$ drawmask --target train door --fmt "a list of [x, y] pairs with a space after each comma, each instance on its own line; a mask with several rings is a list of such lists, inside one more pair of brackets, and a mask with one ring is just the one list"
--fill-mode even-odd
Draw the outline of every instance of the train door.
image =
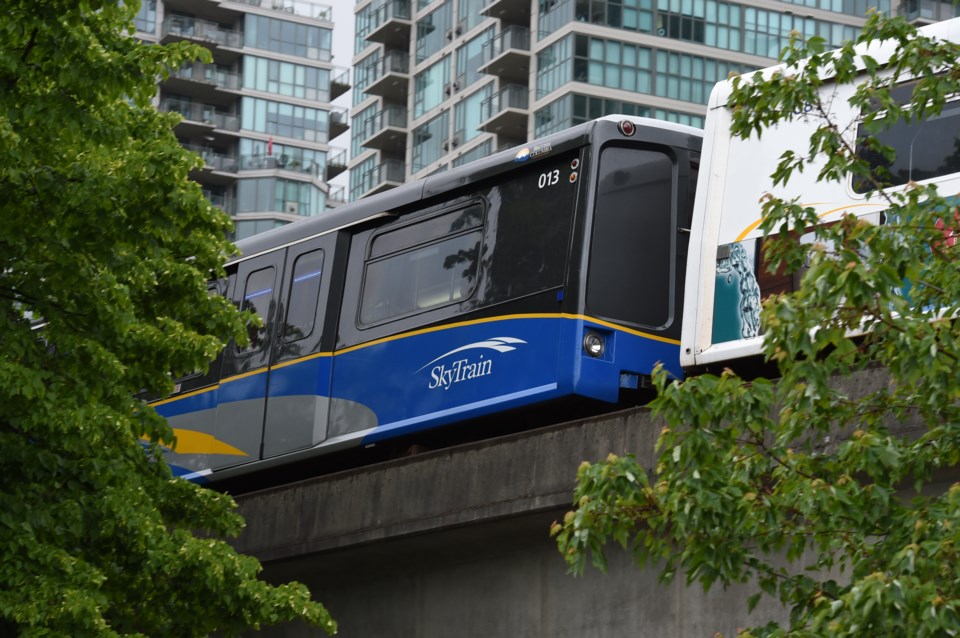
[[323, 441], [327, 434], [332, 356], [332, 347], [326, 343], [335, 329], [335, 322], [326, 320], [331, 287], [333, 258], [337, 234], [329, 234], [288, 248], [276, 333], [273, 345], [273, 360], [268, 382], [268, 396], [261, 454], [266, 458], [309, 447]]
[[232, 341], [224, 350], [214, 436], [221, 442], [232, 447], [237, 453], [229, 456], [217, 455], [208, 466], [213, 469], [257, 460], [260, 456], [269, 377], [269, 366], [273, 345], [277, 337], [277, 320], [284, 261], [284, 250], [241, 261], [238, 265], [231, 296], [234, 303], [243, 310], [253, 310], [262, 320], [262, 325], [249, 327], [249, 343], [242, 347]]

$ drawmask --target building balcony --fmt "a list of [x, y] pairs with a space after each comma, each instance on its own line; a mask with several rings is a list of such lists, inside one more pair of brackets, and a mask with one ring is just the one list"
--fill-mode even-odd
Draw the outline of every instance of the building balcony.
[[369, 42], [383, 43], [390, 47], [401, 48], [408, 46], [412, 26], [410, 0], [384, 0], [372, 8], [370, 16], [370, 30], [365, 39]]
[[505, 86], [499, 91], [481, 103], [481, 123], [478, 129], [504, 137], [515, 139], [525, 139], [527, 130], [529, 89], [524, 85], [512, 84]]
[[178, 124], [178, 129], [184, 128], [184, 134], [204, 134], [215, 129], [230, 131], [239, 131], [240, 127], [239, 115], [224, 111], [213, 105], [174, 98], [163, 98], [160, 103], [159, 110], [167, 112], [176, 112], [182, 115], [184, 120]]
[[508, 26], [497, 37], [483, 44], [480, 72], [497, 76], [508, 82], [527, 83], [529, 74], [531, 56], [530, 51], [530, 32], [528, 28], [519, 26]]
[[217, 193], [207, 189], [202, 189], [203, 195], [210, 201], [212, 205], [228, 213], [232, 213], [234, 208], [232, 199], [223, 194]]
[[325, 22], [332, 22], [332, 10], [331, 6], [308, 0], [232, 0], [239, 3], [275, 11], [282, 14], [299, 16]]
[[372, 67], [370, 81], [365, 91], [368, 95], [378, 95], [392, 102], [402, 102], [406, 100], [410, 80], [409, 69], [409, 54], [391, 50], [381, 57]]
[[950, 2], [946, 2], [935, 0], [906, 0], [897, 7], [897, 14], [905, 18], [916, 26], [923, 26], [949, 19], [960, 15], [960, 8], [956, 7]]
[[163, 81], [163, 87], [168, 92], [190, 97], [197, 101], [224, 102], [224, 97], [223, 91], [234, 91], [240, 89], [240, 78], [239, 74], [227, 71], [217, 65], [196, 63], [186, 65], [170, 72], [169, 76]]
[[346, 149], [340, 149], [333, 148], [327, 153], [325, 176], [328, 182], [344, 172], [347, 168], [347, 154]]
[[378, 149], [390, 155], [402, 155], [405, 149], [407, 140], [406, 117], [406, 108], [394, 105], [389, 105], [376, 114], [368, 118], [361, 123], [361, 145], [367, 148]]
[[327, 195], [326, 201], [328, 208], [333, 208], [345, 204], [347, 200], [346, 195], [346, 188], [342, 185], [331, 185]]
[[529, 24], [530, 14], [530, 4], [529, 0], [489, 0], [485, 4], [480, 13], [487, 16], [500, 19], [503, 24], [513, 24], [520, 25]]
[[350, 73], [349, 69], [338, 68], [331, 71], [330, 88], [330, 101], [333, 101], [351, 89], [350, 79]]
[[279, 155], [263, 154], [251, 154], [240, 156], [239, 170], [244, 171], [264, 170], [271, 171], [284, 171], [309, 176], [315, 179], [320, 179], [321, 165], [311, 159], [304, 159], [302, 153], [284, 153]]
[[350, 126], [348, 113], [346, 109], [338, 108], [332, 108], [329, 114], [329, 139], [333, 139], [349, 130]]
[[202, 170], [235, 174], [238, 169], [238, 164], [236, 156], [228, 154], [221, 153], [211, 148], [191, 145], [184, 145], [185, 148], [198, 154], [205, 162]]
[[236, 49], [242, 47], [242, 35], [239, 30], [227, 28], [218, 23], [179, 15], [169, 15], [164, 19], [161, 29], [161, 43], [165, 43], [182, 40], [189, 40], [203, 43], [208, 45], [221, 46]]
[[402, 161], [397, 159], [387, 159], [361, 176], [358, 198], [366, 197], [397, 187], [404, 182], [404, 166]]

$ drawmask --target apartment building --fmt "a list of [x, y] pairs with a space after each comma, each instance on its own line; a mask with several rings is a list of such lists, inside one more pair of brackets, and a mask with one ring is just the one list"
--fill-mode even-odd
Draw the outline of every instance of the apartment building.
[[898, 11], [921, 23], [953, 17], [955, 9], [949, 2], [907, 0], [905, 5], [893, 5], [898, 0], [360, 0], [355, 7], [354, 89], [352, 114], [349, 200], [358, 199], [419, 177], [445, 169], [603, 115], [624, 112], [702, 127], [709, 92], [717, 80], [773, 64], [792, 32], [822, 37], [831, 48], [857, 35], [867, 10]]
[[328, 182], [347, 168], [347, 149], [332, 147], [329, 141], [348, 130], [348, 112], [330, 103], [349, 89], [349, 70], [332, 64], [332, 7], [309, 0], [143, 0], [136, 22], [137, 37], [149, 42], [166, 43], [187, 40], [211, 50], [212, 63], [196, 63], [176, 70], [159, 83], [158, 108], [184, 116], [174, 131], [183, 145], [202, 155], [206, 165], [192, 175], [213, 203], [230, 213], [235, 223], [235, 240], [307, 217], [318, 215], [345, 198], [343, 188], [331, 189]]

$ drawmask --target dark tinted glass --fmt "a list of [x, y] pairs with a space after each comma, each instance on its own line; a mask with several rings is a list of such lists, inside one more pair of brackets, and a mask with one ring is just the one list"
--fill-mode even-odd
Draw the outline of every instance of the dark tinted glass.
[[375, 238], [372, 244], [370, 258], [377, 258], [407, 248], [428, 242], [451, 234], [480, 226], [483, 220], [483, 210], [481, 205], [476, 205], [442, 215], [386, 233]]
[[360, 319], [362, 324], [369, 324], [454, 302], [469, 296], [476, 280], [481, 232], [477, 230], [448, 239], [432, 243], [370, 263], [366, 269]]
[[601, 155], [587, 290], [587, 306], [590, 312], [603, 317], [649, 327], [665, 327], [671, 319], [673, 264], [672, 254], [675, 241], [673, 214], [673, 185], [674, 161], [662, 152], [612, 147], [604, 149]]
[[572, 224], [580, 182], [579, 150], [552, 157], [541, 158], [529, 164], [520, 164], [514, 172], [505, 174], [500, 183], [492, 187], [486, 194], [489, 206], [482, 261], [483, 275], [479, 304], [486, 305], [514, 299], [563, 285]]
[[[878, 154], [865, 150], [860, 152], [870, 162], [874, 178], [884, 186], [899, 186], [911, 181], [920, 181], [946, 175], [960, 171], [960, 100], [946, 104], [940, 115], [920, 122], [899, 121], [888, 129], [873, 136], [883, 145], [893, 148], [896, 154], [894, 162], [888, 162]], [[854, 180], [854, 190], [858, 193], [868, 192], [874, 186], [867, 180]], [[861, 140], [871, 135], [862, 128], [857, 134]]]
[[306, 338], [312, 334], [314, 330], [317, 314], [324, 254], [322, 250], [315, 250], [296, 257], [290, 291], [287, 314], [284, 331], [284, 341], [291, 342]]
[[250, 326], [248, 331], [250, 342], [248, 346], [243, 352], [248, 353], [259, 351], [263, 346], [265, 342], [270, 319], [270, 309], [274, 296], [275, 269], [271, 267], [250, 273], [246, 282], [241, 310], [254, 310], [263, 321], [263, 326], [259, 327]]

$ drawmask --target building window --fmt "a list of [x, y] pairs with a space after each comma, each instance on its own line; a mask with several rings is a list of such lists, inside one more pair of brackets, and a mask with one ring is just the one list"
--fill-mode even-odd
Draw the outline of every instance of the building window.
[[652, 108], [638, 104], [579, 94], [572, 94], [555, 101], [540, 109], [534, 114], [535, 136], [540, 137], [604, 116], [618, 114], [641, 117], [648, 117], [702, 128], [704, 123], [702, 116]]
[[480, 72], [479, 68], [483, 65], [485, 44], [493, 39], [495, 31], [494, 27], [490, 27], [482, 32], [479, 36], [473, 38], [464, 45], [458, 48], [456, 52], [457, 90], [463, 90], [486, 76]]
[[581, 79], [574, 77], [573, 68], [573, 48], [574, 36], [568, 36], [558, 41], [537, 54], [537, 97], [541, 98], [574, 79], [581, 81], [587, 81], [585, 76]]
[[459, 0], [458, 4], [457, 21], [457, 26], [464, 34], [482, 22], [485, 18], [481, 11], [487, 2], [484, 0]]
[[453, 93], [453, 86], [450, 79], [450, 56], [444, 56], [441, 60], [415, 76], [414, 85], [413, 117], [418, 118], [439, 105]]
[[241, 125], [242, 129], [306, 141], [326, 143], [329, 137], [328, 111], [254, 98], [244, 97], [242, 101], [242, 121]]
[[245, 14], [244, 46], [315, 60], [328, 61], [332, 60], [332, 29], [291, 22], [253, 14]]
[[451, 145], [458, 146], [468, 142], [481, 134], [478, 128], [482, 120], [482, 103], [493, 95], [493, 82], [488, 84], [456, 104], [454, 108], [454, 136]]
[[449, 111], [445, 110], [439, 115], [413, 131], [412, 173], [416, 173], [439, 159], [450, 150], [449, 141]]
[[354, 68], [353, 106], [355, 106], [369, 97], [364, 91], [378, 76], [380, 65], [380, 58], [379, 54], [376, 50], [374, 53], [358, 61]]
[[492, 154], [493, 150], [492, 144], [492, 140], [489, 139], [482, 143], [453, 160], [452, 165], [455, 167], [461, 166], [467, 163], [484, 158]]
[[380, 107], [379, 103], [375, 103], [357, 112], [352, 116], [351, 137], [351, 157], [357, 157], [365, 150], [362, 145], [363, 141], [369, 137], [370, 129], [367, 123], [376, 116]]
[[577, 35], [574, 65], [574, 73], [576, 81], [585, 81], [591, 84], [643, 93], [650, 93], [652, 88], [651, 59], [651, 50], [647, 48], [612, 40], [606, 40]]
[[134, 19], [135, 27], [137, 31], [151, 34], [155, 34], [156, 30], [157, 8], [157, 4], [156, 0], [142, 0], [137, 14]]
[[325, 193], [311, 183], [272, 177], [250, 178], [242, 179], [237, 182], [237, 213], [261, 213], [268, 212], [283, 213], [305, 217], [319, 215], [325, 208]]
[[330, 70], [257, 57], [247, 55], [243, 61], [243, 88], [315, 101], [330, 102]]
[[364, 50], [369, 44], [366, 40], [367, 35], [372, 31], [372, 20], [373, 4], [371, 3], [359, 10], [355, 15], [355, 31], [354, 54], [358, 54]]
[[[715, 0], [541, 0], [539, 5], [541, 38], [574, 20], [582, 22], [702, 44], [713, 47], [775, 58], [787, 43], [790, 31], [795, 30], [807, 38], [815, 35], [825, 38], [828, 47], [837, 47], [856, 36], [858, 29], [850, 26]], [[863, 17], [868, 7], [874, 6], [889, 12], [889, 0], [806, 0], [795, 3]], [[930, 0], [911, 0], [922, 2]]]
[[239, 220], [234, 223], [234, 230], [231, 237], [232, 241], [237, 241], [286, 225], [288, 222], [277, 220]]
[[452, 16], [451, 4], [449, 0], [423, 18], [416, 22], [416, 40], [415, 44], [416, 62], [421, 62], [440, 50], [449, 42], [448, 34], [452, 34]]
[[373, 182], [376, 176], [377, 163], [378, 159], [376, 155], [373, 155], [358, 164], [350, 170], [350, 188], [349, 197], [350, 201], [355, 201], [368, 191], [372, 189], [375, 184]]

